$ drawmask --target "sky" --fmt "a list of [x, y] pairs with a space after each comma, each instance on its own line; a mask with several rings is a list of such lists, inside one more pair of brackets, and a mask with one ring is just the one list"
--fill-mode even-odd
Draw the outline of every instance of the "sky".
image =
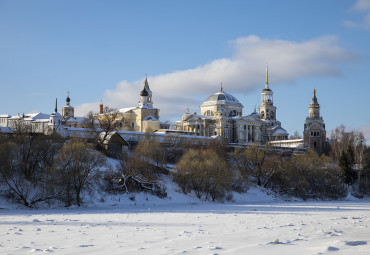
[[260, 94], [265, 85], [265, 65], [269, 65], [269, 85], [274, 93], [274, 104], [277, 108], [277, 118], [289, 133], [302, 132], [313, 90], [315, 87], [328, 134], [339, 125], [345, 125], [348, 130], [362, 131], [370, 141], [370, 0], [301, 0], [287, 0], [271, 1], [267, 0], [229, 1], [205, 0], [169, 1], [121, 1], [69, 0], [59, 1], [37, 0], [0, 0], [0, 86], [1, 90], [0, 113], [12, 115], [33, 112], [52, 113], [55, 107], [55, 98], [58, 98], [59, 112], [64, 104], [68, 91], [77, 116], [84, 116], [90, 111], [97, 112], [99, 103], [118, 109], [138, 105], [139, 96], [146, 74], [153, 94], [154, 106], [160, 109], [160, 121], [179, 121], [189, 106], [191, 112], [200, 112], [200, 106], [207, 97], [219, 91], [221, 82], [225, 91], [233, 95], [244, 105], [243, 115], [249, 115], [261, 102]]

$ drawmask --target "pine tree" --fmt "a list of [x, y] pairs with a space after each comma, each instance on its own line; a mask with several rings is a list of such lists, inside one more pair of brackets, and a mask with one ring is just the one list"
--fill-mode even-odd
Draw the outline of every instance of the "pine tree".
[[348, 146], [347, 150], [345, 151], [343, 150], [339, 159], [339, 165], [341, 169], [341, 176], [345, 184], [348, 186], [352, 185], [355, 181], [357, 177], [357, 173], [354, 168], [354, 154], [353, 150], [351, 146]]

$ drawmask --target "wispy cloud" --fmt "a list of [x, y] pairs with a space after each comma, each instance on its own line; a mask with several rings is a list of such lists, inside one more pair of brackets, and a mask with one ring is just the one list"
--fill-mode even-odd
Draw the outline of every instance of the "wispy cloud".
[[358, 20], [357, 21], [349, 20], [344, 21], [344, 23], [347, 27], [354, 28], [359, 28], [367, 30], [370, 30], [370, 0], [357, 0], [356, 5], [352, 6], [350, 10], [356, 12], [361, 13], [363, 16]]
[[[186, 70], [181, 70], [155, 76], [148, 76], [149, 85], [152, 91], [154, 104], [161, 110], [161, 120], [181, 118], [188, 105], [198, 107], [206, 97], [218, 91], [220, 87], [220, 82], [223, 82], [225, 90], [232, 93], [246, 94], [251, 91], [264, 86], [265, 74], [265, 64], [269, 63], [270, 77], [270, 82], [274, 84], [293, 83], [299, 78], [306, 77], [331, 76], [341, 76], [341, 65], [353, 61], [358, 57], [356, 53], [348, 51], [338, 46], [338, 39], [334, 36], [326, 36], [302, 42], [297, 42], [282, 40], [269, 40], [252, 35], [247, 37], [239, 38], [228, 43], [233, 50], [232, 57], [219, 59], [201, 66]], [[130, 107], [138, 105], [139, 97], [139, 92], [142, 86], [144, 78], [132, 82], [124, 81], [120, 82], [114, 90], [106, 90], [103, 98], [104, 104], [116, 108]], [[82, 115], [91, 110], [98, 110], [98, 103], [83, 104], [76, 108], [76, 113]], [[199, 111], [199, 107], [194, 109]]]

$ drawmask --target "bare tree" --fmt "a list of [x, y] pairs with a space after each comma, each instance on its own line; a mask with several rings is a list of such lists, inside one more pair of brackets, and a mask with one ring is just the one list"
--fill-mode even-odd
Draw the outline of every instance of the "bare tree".
[[103, 145], [111, 134], [118, 129], [119, 115], [120, 117], [119, 111], [107, 106], [103, 110], [103, 114], [94, 114], [93, 112], [89, 112], [85, 118], [85, 125], [89, 128], [94, 132], [95, 136], [96, 143], [99, 149], [103, 149]]
[[346, 131], [345, 126], [341, 125], [331, 132], [331, 141], [330, 145], [331, 149], [331, 156], [337, 163], [342, 153], [348, 149], [348, 147], [352, 147], [354, 151], [355, 160], [355, 164], [361, 164], [365, 148], [366, 142], [364, 136], [362, 132], [350, 131]]
[[89, 188], [93, 183], [94, 177], [100, 168], [104, 166], [105, 162], [105, 157], [99, 152], [89, 148], [84, 144], [80, 142], [71, 142], [63, 147], [55, 161], [55, 174], [59, 177], [64, 188], [66, 204], [68, 207], [74, 200], [80, 207], [82, 203], [81, 196], [81, 192]]
[[39, 136], [27, 136], [18, 132], [14, 137], [0, 142], [0, 178], [2, 182], [6, 184], [9, 189], [9, 193], [14, 197], [22, 201], [25, 206], [31, 206], [39, 202], [54, 198], [58, 196], [53, 190], [51, 171], [53, 162], [61, 146], [63, 140], [58, 137], [38, 135]]
[[302, 137], [298, 131], [296, 130], [293, 135], [290, 135], [289, 139], [302, 139]]

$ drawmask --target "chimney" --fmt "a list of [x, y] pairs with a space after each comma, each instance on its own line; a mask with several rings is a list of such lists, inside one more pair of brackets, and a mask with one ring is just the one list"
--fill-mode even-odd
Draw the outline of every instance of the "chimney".
[[103, 105], [102, 100], [100, 104], [100, 109], [99, 114], [103, 114]]

